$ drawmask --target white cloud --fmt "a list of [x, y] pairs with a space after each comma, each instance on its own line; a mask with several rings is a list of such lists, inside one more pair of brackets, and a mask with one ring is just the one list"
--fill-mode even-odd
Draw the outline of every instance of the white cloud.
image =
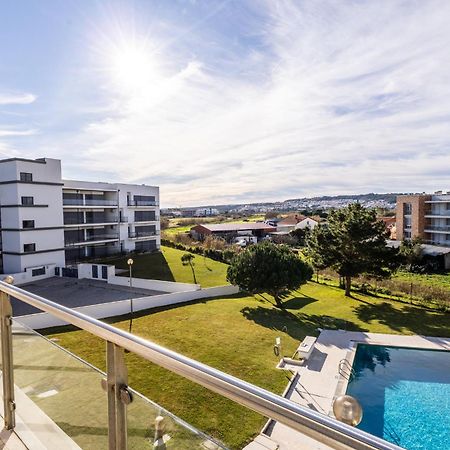
[[9, 137], [26, 136], [30, 136], [36, 134], [37, 130], [30, 129], [28, 130], [17, 130], [3, 129], [5, 130], [0, 129], [0, 138], [3, 137]]
[[29, 93], [10, 93], [0, 92], [0, 105], [26, 104], [32, 103], [37, 99], [36, 95]]
[[111, 173], [123, 180], [161, 184], [163, 204], [180, 205], [266, 200], [309, 195], [351, 192], [433, 190], [448, 185], [450, 161], [450, 60], [447, 55], [450, 44], [450, 3], [446, 1], [410, 2], [297, 2], [268, 0], [265, 4], [265, 20], [250, 31], [264, 40], [265, 48], [246, 61], [241, 53], [230, 56], [227, 67], [235, 65], [237, 71], [221, 73], [211, 60], [189, 56], [173, 61], [168, 50], [160, 65], [178, 65], [178, 71], [161, 69], [160, 78], [152, 78], [152, 84], [127, 98], [110, 89], [109, 94], [117, 97], [116, 107], [103, 119], [89, 124], [78, 142], [84, 147], [82, 163], [73, 161], [73, 167], [90, 171]]

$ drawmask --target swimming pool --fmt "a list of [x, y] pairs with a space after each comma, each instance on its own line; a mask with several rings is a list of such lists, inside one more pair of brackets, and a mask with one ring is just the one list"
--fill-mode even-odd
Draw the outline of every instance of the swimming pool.
[[354, 374], [347, 388], [347, 393], [358, 399], [363, 409], [363, 420], [358, 427], [368, 432], [385, 439], [409, 450], [450, 450], [450, 351], [427, 350], [362, 344], [358, 344], [353, 367]]

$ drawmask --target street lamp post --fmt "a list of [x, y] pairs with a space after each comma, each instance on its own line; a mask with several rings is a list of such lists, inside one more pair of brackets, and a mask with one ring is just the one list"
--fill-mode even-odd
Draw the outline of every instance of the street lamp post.
[[130, 296], [130, 317], [129, 330], [130, 334], [132, 330], [133, 312], [134, 314], [133, 307], [133, 301], [132, 282], [132, 268], [133, 262], [134, 262], [132, 258], [127, 259], [127, 263], [129, 267], [129, 276]]

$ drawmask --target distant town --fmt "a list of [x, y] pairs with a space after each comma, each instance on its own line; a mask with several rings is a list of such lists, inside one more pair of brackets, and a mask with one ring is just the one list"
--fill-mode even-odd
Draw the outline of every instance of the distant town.
[[161, 209], [161, 214], [183, 217], [197, 217], [214, 216], [220, 214], [250, 214], [265, 213], [273, 211], [278, 212], [303, 211], [309, 214], [344, 207], [352, 203], [357, 202], [368, 208], [373, 208], [382, 209], [387, 211], [395, 209], [396, 203], [396, 198], [401, 193], [388, 193], [384, 194], [372, 193], [367, 194], [346, 195], [311, 197], [306, 197], [275, 202], [253, 203], [218, 205], [204, 205], [180, 208], [166, 208]]

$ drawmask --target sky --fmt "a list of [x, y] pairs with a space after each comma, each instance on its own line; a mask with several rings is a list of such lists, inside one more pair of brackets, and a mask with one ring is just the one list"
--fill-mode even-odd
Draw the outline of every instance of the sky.
[[83, 0], [2, 0], [0, 7], [0, 157], [62, 158], [64, 178], [160, 185], [162, 207], [273, 201], [309, 196], [377, 192], [431, 192], [439, 189], [450, 190], [450, 4], [448, 0], [371, 1], [269, 0], [149, 0], [105, 1]]

